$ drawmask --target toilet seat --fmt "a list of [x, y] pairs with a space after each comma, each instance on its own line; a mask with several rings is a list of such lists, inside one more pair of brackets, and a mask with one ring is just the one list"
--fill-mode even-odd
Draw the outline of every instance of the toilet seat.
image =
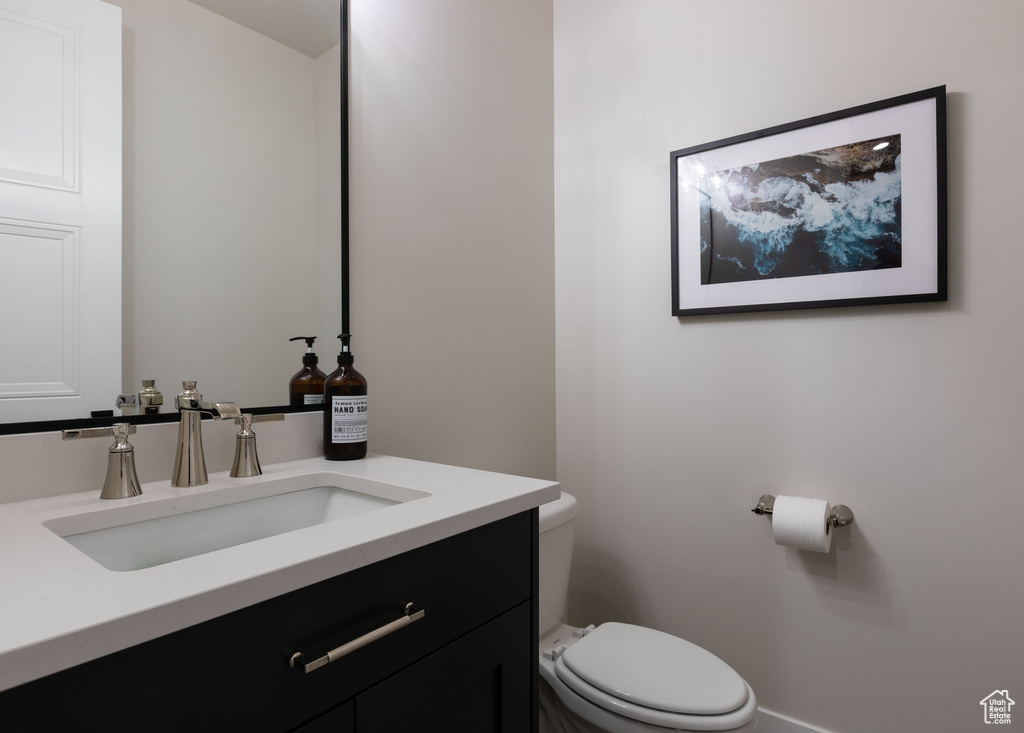
[[729, 730], [743, 727], [756, 717], [756, 699], [746, 682], [724, 662], [709, 652], [680, 638], [648, 628], [618, 623], [606, 623], [565, 647], [553, 663], [553, 675], [569, 692], [604, 710], [640, 723], [646, 731], [648, 725], [660, 728], [690, 730]]

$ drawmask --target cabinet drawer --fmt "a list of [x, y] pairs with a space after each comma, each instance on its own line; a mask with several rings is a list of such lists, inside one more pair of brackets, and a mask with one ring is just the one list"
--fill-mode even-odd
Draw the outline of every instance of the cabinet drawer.
[[[531, 597], [534, 579], [534, 513], [525, 512], [264, 602], [22, 686], [0, 694], [0, 709], [42, 713], [53, 728], [77, 729], [86, 723], [152, 731], [212, 730], [250, 724], [252, 730], [285, 731], [352, 696]], [[423, 618], [308, 674], [289, 666], [289, 659], [298, 651], [309, 661], [400, 617], [407, 602], [425, 611]]]

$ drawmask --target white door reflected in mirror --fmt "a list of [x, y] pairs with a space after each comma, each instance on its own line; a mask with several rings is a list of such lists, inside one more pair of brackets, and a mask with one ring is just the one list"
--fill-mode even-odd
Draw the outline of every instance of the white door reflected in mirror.
[[85, 416], [92, 410], [109, 409], [121, 383], [121, 172], [122, 142], [120, 9], [97, 0], [34, 0], [30, 5], [0, 4], [0, 140], [0, 422], [15, 422]]

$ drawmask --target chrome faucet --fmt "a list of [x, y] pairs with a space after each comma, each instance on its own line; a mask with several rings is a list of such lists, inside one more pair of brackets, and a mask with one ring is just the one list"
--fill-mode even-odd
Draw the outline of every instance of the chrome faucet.
[[176, 409], [182, 414], [179, 425], [176, 456], [170, 485], [177, 487], [192, 487], [206, 484], [208, 479], [202, 442], [201, 425], [201, 414], [205, 412], [216, 419], [232, 419], [241, 418], [241, 413], [236, 403], [204, 401], [201, 394], [197, 391], [195, 381], [184, 381], [182, 394], [178, 395], [175, 400]]

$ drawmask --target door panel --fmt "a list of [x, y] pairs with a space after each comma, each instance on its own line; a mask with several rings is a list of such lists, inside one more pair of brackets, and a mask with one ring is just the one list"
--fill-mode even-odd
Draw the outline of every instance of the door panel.
[[121, 9], [97, 0], [0, 0], [0, 135], [0, 338], [4, 351], [0, 363], [0, 422], [15, 422], [89, 416], [91, 410], [111, 409], [121, 386]]

